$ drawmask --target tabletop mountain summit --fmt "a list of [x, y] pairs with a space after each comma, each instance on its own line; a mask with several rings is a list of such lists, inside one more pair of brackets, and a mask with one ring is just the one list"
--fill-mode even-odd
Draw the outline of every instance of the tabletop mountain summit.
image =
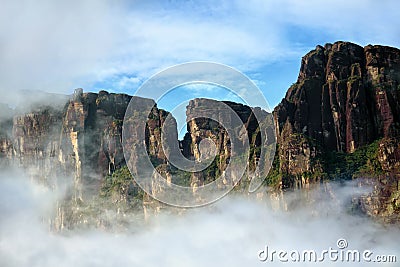
[[[367, 214], [389, 222], [398, 223], [400, 211], [400, 144], [400, 49], [376, 45], [360, 46], [346, 41], [317, 47], [302, 58], [300, 72], [297, 80], [288, 90], [285, 97], [273, 112], [277, 143], [277, 148], [273, 166], [266, 178], [265, 183], [276, 192], [298, 189], [332, 180], [345, 180], [361, 177], [365, 182], [374, 185], [374, 192], [356, 201], [358, 208]], [[154, 201], [137, 186], [127, 169], [122, 147], [122, 124], [127, 107], [132, 97], [125, 94], [114, 94], [103, 91], [96, 93], [83, 93], [83, 89], [79, 89], [59, 108], [44, 104], [37, 106], [30, 112], [20, 112], [5, 105], [0, 106], [2, 113], [0, 125], [0, 165], [5, 166], [16, 165], [24, 167], [33, 177], [50, 186], [55, 186], [62, 177], [69, 181], [70, 189], [64, 203], [60, 205], [52, 225], [57, 229], [93, 222], [98, 224], [98, 207], [94, 207], [93, 199], [107, 206], [126, 212], [139, 209], [147, 213], [161, 205]], [[185, 138], [178, 143], [187, 158], [200, 158], [199, 143], [203, 138], [209, 138], [217, 144], [217, 155], [213, 163], [204, 171], [192, 174], [183, 173], [169, 165], [161, 145], [161, 129], [168, 112], [158, 108], [155, 104], [147, 122], [146, 145], [148, 154], [157, 170], [167, 178], [173, 174], [180, 179], [174, 183], [195, 187], [210, 182], [225, 169], [230, 158], [229, 137], [221, 125], [210, 120], [197, 118], [189, 121]], [[254, 108], [231, 102], [224, 102], [238, 114], [246, 128], [251, 148], [247, 168], [252, 169], [259, 156], [260, 146], [269, 145], [260, 141], [260, 128], [253, 114]], [[216, 100], [194, 99], [187, 106], [187, 116], [193, 110]]]

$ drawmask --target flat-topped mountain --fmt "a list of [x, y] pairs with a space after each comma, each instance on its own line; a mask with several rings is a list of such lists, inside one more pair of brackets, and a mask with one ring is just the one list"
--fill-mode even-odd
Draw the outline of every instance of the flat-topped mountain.
[[[320, 46], [303, 57], [298, 79], [288, 90], [285, 97], [273, 112], [277, 142], [277, 148], [273, 167], [266, 178], [266, 183], [277, 191], [300, 188], [327, 180], [350, 179], [357, 177], [368, 177], [375, 185], [375, 193], [358, 201], [359, 208], [369, 214], [387, 219], [392, 222], [398, 221], [400, 206], [399, 190], [400, 150], [400, 50], [390, 47], [370, 45], [363, 47], [345, 41]], [[127, 107], [132, 97], [124, 94], [114, 94], [103, 91], [96, 93], [83, 93], [83, 89], [78, 89], [60, 108], [42, 106], [26, 113], [10, 111], [8, 107], [0, 107], [12, 116], [3, 118], [0, 124], [0, 165], [18, 165], [27, 169], [31, 175], [50, 185], [58, 184], [56, 180], [64, 176], [71, 186], [66, 202], [58, 211], [53, 227], [59, 229], [81, 223], [86, 216], [79, 207], [88, 203], [95, 197], [101, 197], [102, 201], [122, 205], [127, 212], [134, 207], [159, 205], [151, 201], [137, 186], [127, 170], [121, 142], [122, 138], [122, 124]], [[185, 138], [178, 143], [186, 158], [200, 158], [199, 142], [206, 137], [213, 140], [217, 148], [217, 156], [208, 169], [194, 174], [181, 173], [169, 165], [161, 145], [161, 128], [169, 113], [154, 106], [148, 120], [145, 141], [148, 154], [157, 170], [167, 178], [173, 174], [179, 174], [180, 180], [172, 182], [194, 187], [210, 182], [225, 169], [231, 155], [229, 137], [220, 124], [210, 120], [197, 118], [189, 121]], [[231, 102], [224, 102], [236, 112], [245, 126], [250, 144], [249, 169], [253, 169], [259, 157], [260, 147], [269, 145], [260, 141], [260, 128], [254, 116], [254, 108]], [[187, 107], [187, 117], [194, 110], [215, 100], [193, 99]]]

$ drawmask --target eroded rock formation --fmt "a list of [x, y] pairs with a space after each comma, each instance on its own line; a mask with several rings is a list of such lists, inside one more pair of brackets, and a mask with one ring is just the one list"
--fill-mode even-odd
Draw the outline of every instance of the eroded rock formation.
[[[399, 133], [400, 61], [400, 51], [395, 48], [369, 45], [364, 48], [355, 44], [343, 42], [320, 46], [303, 57], [300, 71], [297, 82], [290, 87], [285, 97], [274, 111], [280, 147], [280, 171], [285, 174], [294, 176], [298, 180], [303, 180], [300, 185], [305, 183], [302, 174], [319, 169], [321, 155], [328, 151], [351, 153], [357, 149], [381, 138], [397, 137]], [[291, 182], [286, 186], [292, 186]]]
[[[395, 48], [369, 45], [364, 48], [346, 41], [320, 46], [303, 57], [298, 80], [289, 89], [281, 103], [276, 107], [273, 114], [277, 140], [277, 154], [269, 183], [279, 190], [305, 187], [310, 184], [334, 177], [336, 165], [348, 157], [357, 162], [361, 150], [362, 169], [356, 163], [357, 173], [376, 177], [374, 194], [358, 203], [366, 213], [377, 216], [396, 218], [399, 213], [399, 175], [400, 149], [399, 145], [400, 125], [400, 51]], [[54, 177], [65, 177], [71, 188], [68, 197], [74, 205], [60, 205], [57, 215], [56, 228], [69, 227], [66, 225], [85, 221], [85, 217], [79, 210], [79, 205], [98, 195], [106, 183], [108, 192], [117, 187], [118, 195], [111, 193], [113, 201], [127, 203], [132, 196], [139, 194], [137, 186], [126, 176], [130, 174], [124, 170], [120, 172], [124, 179], [116, 184], [112, 175], [122, 169], [126, 164], [121, 143], [122, 137], [122, 124], [127, 107], [132, 97], [124, 94], [112, 94], [102, 91], [98, 93], [83, 93], [82, 89], [77, 89], [72, 97], [61, 108], [47, 107], [34, 108], [30, 113], [15, 112], [2, 105], [0, 111], [9, 117], [0, 117], [0, 157], [2, 165], [16, 164], [28, 169], [31, 175], [39, 177], [42, 182], [55, 186]], [[230, 142], [228, 134], [218, 122], [203, 118], [191, 118], [192, 113], [208, 116], [206, 107], [215, 106], [214, 100], [197, 99], [190, 101], [187, 110], [188, 123], [185, 138], [177, 143], [185, 158], [200, 160], [203, 155], [199, 143], [204, 139], [210, 139], [215, 143], [217, 156], [211, 167], [201, 172], [188, 175], [180, 173], [168, 164], [161, 143], [161, 132], [163, 124], [169, 113], [154, 106], [147, 120], [145, 143], [148, 155], [156, 168], [170, 183], [172, 175], [178, 173], [179, 181], [171, 181], [194, 187], [210, 182], [223, 172], [231, 157]], [[271, 145], [275, 135], [269, 127], [265, 135], [274, 137], [261, 142], [259, 122], [255, 117], [255, 112], [264, 113], [259, 109], [231, 102], [223, 102], [237, 113], [245, 128], [250, 146], [247, 171], [254, 171], [257, 164], [268, 165], [268, 161], [259, 163], [260, 149]], [[145, 194], [143, 203], [158, 206]], [[345, 172], [344, 179], [353, 176]], [[135, 127], [130, 130], [134, 139]], [[379, 168], [379, 175], [374, 172]]]

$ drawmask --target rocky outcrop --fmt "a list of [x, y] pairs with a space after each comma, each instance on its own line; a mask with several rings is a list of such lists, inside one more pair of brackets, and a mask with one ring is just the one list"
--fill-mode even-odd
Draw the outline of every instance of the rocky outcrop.
[[[268, 122], [269, 117], [268, 113], [258, 108], [252, 108], [242, 104], [226, 101], [220, 102], [208, 99], [195, 99], [190, 101], [186, 111], [187, 121], [187, 132], [184, 138], [181, 142], [183, 153], [186, 157], [199, 161], [211, 154], [210, 149], [201, 149], [201, 142], [207, 139], [211, 140], [215, 145], [216, 149], [215, 153], [216, 155], [214, 162], [206, 170], [192, 174], [191, 183], [192, 187], [203, 185], [213, 180], [222, 175], [224, 184], [231, 182], [225, 179], [224, 172], [231, 159], [233, 151], [231, 149], [231, 138], [228, 132], [220, 122], [226, 125], [233, 126], [234, 117], [238, 116], [240, 123], [231, 129], [236, 133], [236, 137], [240, 139], [244, 147], [247, 140], [249, 144], [249, 157], [246, 161], [247, 172], [241, 182], [245, 184], [251, 176], [250, 173], [255, 171], [258, 165], [266, 165], [270, 166], [269, 162], [260, 162], [261, 146], [267, 147], [275, 143], [275, 136], [272, 121]], [[260, 123], [265, 124], [266, 140], [262, 140], [260, 130]], [[210, 114], [218, 114], [218, 118], [214, 119], [210, 118]], [[242, 137], [244, 129], [247, 135], [247, 139]], [[266, 157], [265, 161], [270, 160]]]
[[[25, 169], [35, 179], [52, 187], [65, 186], [69, 187], [65, 203], [60, 203], [54, 228], [60, 229], [67, 226], [66, 217], [77, 223], [86, 220], [77, 218], [82, 215], [78, 212], [82, 204], [98, 196], [104, 183], [105, 176], [110, 175], [125, 165], [125, 161], [122, 147], [122, 124], [126, 109], [132, 97], [124, 94], [110, 94], [104, 91], [97, 93], [83, 93], [83, 89], [77, 89], [68, 101], [59, 107], [38, 105], [27, 113], [21, 113], [10, 109], [4, 110], [3, 114], [8, 114], [7, 118], [0, 118], [0, 149], [1, 165], [8, 165], [14, 164]], [[158, 114], [148, 120], [147, 142], [149, 155], [161, 163], [164, 157], [159, 145], [161, 138], [160, 126], [162, 117], [167, 113], [154, 107], [154, 114]]]
[[62, 121], [62, 113], [58, 110], [53, 109], [49, 107], [36, 108], [32, 113], [25, 114], [21, 114], [14, 116], [12, 127], [12, 135], [14, 163], [27, 169], [30, 175], [37, 178], [44, 183], [49, 184], [53, 183], [54, 177], [60, 175], [61, 167], [58, 161], [58, 153], [60, 141], [60, 133]]
[[385, 138], [379, 143], [378, 155], [378, 159], [382, 167], [384, 174], [369, 180], [373, 187], [373, 192], [361, 198], [359, 204], [362, 210], [367, 214], [378, 218], [386, 222], [393, 223], [400, 223], [400, 147], [400, 143], [398, 139], [390, 138]]
[[274, 113], [278, 137], [279, 148], [280, 170], [284, 176], [292, 178], [287, 180], [286, 186], [291, 187], [293, 179], [301, 186], [307, 183], [302, 174], [310, 171], [315, 173], [315, 168], [320, 169], [320, 160], [327, 151], [333, 151], [351, 153], [357, 149], [383, 137], [399, 137], [400, 124], [399, 116], [400, 78], [400, 50], [389, 47], [368, 45], [364, 48], [348, 42], [338, 42], [317, 47], [302, 58], [301, 67], [297, 82], [291, 86], [282, 102], [275, 108]]
[[[301, 188], [329, 178], [338, 163], [350, 155], [350, 165], [356, 162], [357, 171], [363, 175], [376, 176], [374, 193], [359, 203], [365, 212], [374, 216], [397, 218], [399, 211], [399, 174], [400, 150], [399, 146], [400, 126], [400, 51], [395, 48], [371, 45], [363, 47], [344, 41], [317, 47], [302, 58], [301, 67], [297, 82], [290, 87], [281, 103], [276, 107], [273, 114], [276, 134], [270, 126], [260, 133], [260, 123], [267, 123], [256, 119], [257, 115], [267, 114], [260, 109], [231, 102], [222, 102], [236, 113], [247, 132], [246, 139], [239, 126], [234, 130], [243, 140], [248, 139], [250, 147], [249, 158], [245, 159], [247, 166], [246, 178], [257, 171], [256, 166], [268, 166], [270, 162], [259, 162], [261, 150], [272, 145], [276, 136], [278, 144], [273, 169], [266, 180], [277, 189], [274, 194], [282, 196], [282, 189]], [[61, 229], [71, 222], [78, 223], [87, 221], [82, 213], [82, 205], [100, 194], [106, 185], [107, 191], [117, 187], [118, 194], [108, 192], [113, 201], [128, 203], [133, 195], [140, 195], [145, 206], [158, 210], [161, 204], [152, 200], [137, 189], [128, 173], [122, 147], [122, 124], [127, 107], [133, 97], [123, 94], [113, 94], [103, 91], [97, 93], [83, 93], [83, 89], [77, 89], [72, 97], [58, 108], [53, 106], [37, 106], [29, 112], [17, 112], [0, 105], [0, 137], [0, 163], [8, 165], [13, 162], [28, 169], [30, 173], [51, 186], [58, 185], [53, 177], [64, 177], [71, 189], [68, 195], [68, 204], [59, 205], [55, 227]], [[136, 104], [149, 102], [153, 107], [148, 117], [144, 139], [147, 155], [133, 155], [129, 160], [135, 165], [141, 156], [148, 156], [154, 166], [169, 182], [196, 187], [208, 183], [223, 174], [232, 156], [230, 136], [219, 122], [230, 123], [233, 117], [223, 112], [218, 120], [213, 120], [208, 117], [221, 102], [207, 99], [193, 99], [187, 107], [187, 133], [183, 140], [175, 142], [186, 158], [201, 161], [215, 152], [216, 157], [208, 168], [200, 172], [187, 174], [181, 173], [167, 162], [166, 152], [161, 145], [161, 132], [169, 113], [156, 107], [154, 100], [137, 98]], [[133, 122], [130, 131], [133, 145], [143, 139], [134, 138], [141, 134]], [[202, 140], [212, 140], [217, 151], [202, 149]], [[173, 131], [172, 138], [177, 141], [176, 123], [173, 119], [170, 126]], [[359, 168], [358, 156], [367, 168]], [[271, 138], [263, 140], [261, 133]], [[379, 168], [379, 175], [372, 171]], [[1, 114], [11, 114], [3, 118]], [[353, 176], [346, 171], [345, 176]], [[159, 188], [151, 188], [154, 193]], [[241, 179], [244, 184], [249, 180]], [[223, 183], [231, 182], [223, 179]]]
[[[191, 186], [197, 187], [215, 179], [216, 176], [220, 176], [226, 168], [227, 165], [231, 156], [231, 141], [228, 133], [218, 121], [222, 121], [229, 124], [232, 119], [232, 115], [228, 112], [224, 110], [224, 107], [219, 107], [214, 103], [218, 101], [207, 99], [196, 99], [190, 101], [186, 113], [188, 122], [187, 127], [187, 132], [182, 143], [183, 152], [186, 157], [199, 161], [210, 151], [206, 149], [201, 152], [200, 145], [201, 141], [207, 139], [211, 140], [215, 144], [216, 150], [216, 159], [213, 165], [203, 172], [193, 173], [192, 177]], [[243, 105], [230, 102], [225, 102], [227, 106], [233, 109], [240, 117], [240, 118], [244, 124], [250, 119], [252, 111], [249, 107]], [[209, 118], [211, 114], [217, 114], [223, 112], [225, 114], [219, 114], [219, 120], [217, 121]], [[252, 124], [253, 128], [257, 128], [257, 126]], [[195, 113], [197, 118], [192, 118]], [[256, 121], [251, 123], [255, 125]]]
[[[400, 172], [399, 163], [400, 157], [398, 144], [400, 139], [400, 50], [390, 47], [369, 45], [364, 48], [348, 42], [339, 42], [317, 47], [302, 58], [301, 67], [297, 82], [290, 87], [284, 99], [273, 111], [277, 130], [279, 147], [279, 163], [278, 170], [283, 188], [299, 188], [307, 186], [311, 183], [331, 178], [349, 179], [356, 176], [370, 177], [363, 182], [374, 187], [374, 192], [359, 199], [359, 207], [367, 214], [391, 222], [399, 222], [399, 188]], [[348, 169], [344, 174], [335, 174], [340, 167]], [[363, 167], [354, 167], [362, 162]], [[346, 161], [341, 167], [341, 161]]]
[[[82, 89], [77, 89], [71, 100], [67, 103], [63, 117], [62, 129], [60, 139], [61, 139], [59, 159], [67, 169], [72, 171], [74, 181], [76, 197], [81, 198], [85, 195], [89, 196], [91, 192], [95, 193], [99, 190], [103, 177], [125, 164], [121, 143], [121, 126], [125, 111], [131, 97], [123, 94], [110, 94], [104, 91], [99, 92], [99, 94], [89, 93], [83, 93]], [[81, 190], [88, 190], [89, 192], [84, 192]]]

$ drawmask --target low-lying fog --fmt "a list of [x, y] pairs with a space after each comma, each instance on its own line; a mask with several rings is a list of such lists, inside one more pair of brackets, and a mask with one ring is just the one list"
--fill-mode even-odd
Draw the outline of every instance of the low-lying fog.
[[[288, 194], [289, 211], [273, 210], [267, 200], [259, 201], [233, 196], [227, 197], [209, 207], [188, 210], [184, 215], [160, 215], [152, 219], [148, 226], [137, 229], [138, 225], [131, 225], [135, 231], [117, 233], [103, 231], [99, 229], [70, 232], [59, 234], [51, 232], [45, 218], [53, 211], [56, 200], [60, 195], [32, 182], [21, 173], [15, 172], [1, 171], [0, 180], [0, 266], [38, 266], [43, 267], [66, 266], [70, 267], [93, 266], [186, 266], [281, 266], [276, 253], [272, 262], [270, 257], [264, 261], [260, 261], [267, 255], [260, 253], [268, 245], [269, 253], [273, 250], [297, 251], [314, 250], [320, 255], [323, 250], [338, 249], [337, 240], [343, 238], [348, 242], [347, 249], [373, 252], [372, 258], [376, 255], [395, 255], [400, 262], [399, 232], [398, 228], [379, 225], [364, 217], [350, 214], [348, 204], [352, 194], [359, 193], [352, 184], [346, 186], [330, 185], [335, 194], [333, 198], [319, 189], [308, 192], [310, 198], [300, 194]], [[324, 261], [316, 263], [312, 262], [294, 262], [287, 256], [289, 266], [337, 266], [342, 264], [349, 266], [364, 266], [365, 262], [356, 263], [341, 262], [340, 258], [335, 262], [330, 261], [328, 253]], [[398, 266], [399, 263], [370, 263], [366, 266]]]

